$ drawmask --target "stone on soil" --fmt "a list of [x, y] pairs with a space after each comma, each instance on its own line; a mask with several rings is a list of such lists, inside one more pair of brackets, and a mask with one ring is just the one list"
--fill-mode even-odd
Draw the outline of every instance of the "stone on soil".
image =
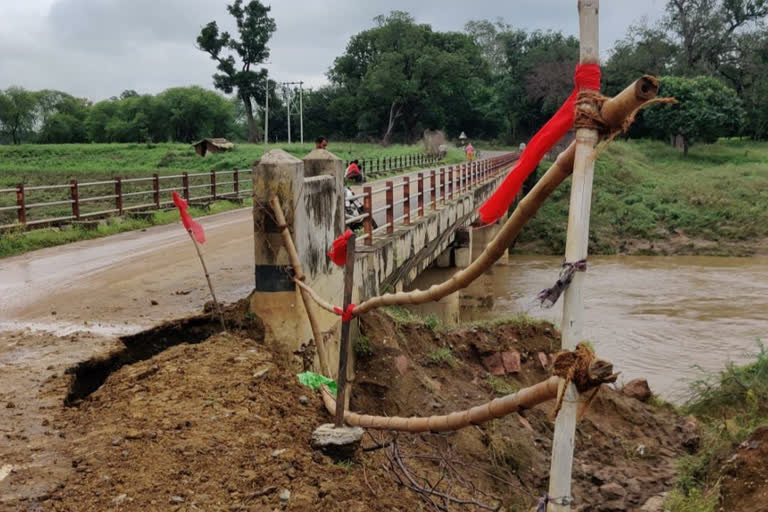
[[648, 402], [652, 395], [647, 380], [643, 379], [635, 379], [626, 384], [622, 389], [622, 393], [632, 398], [634, 398], [642, 402]]
[[353, 459], [360, 445], [364, 432], [362, 428], [345, 426], [337, 429], [333, 424], [324, 424], [317, 428], [312, 434], [311, 445], [314, 449], [318, 450], [327, 455], [335, 460], [346, 460]]

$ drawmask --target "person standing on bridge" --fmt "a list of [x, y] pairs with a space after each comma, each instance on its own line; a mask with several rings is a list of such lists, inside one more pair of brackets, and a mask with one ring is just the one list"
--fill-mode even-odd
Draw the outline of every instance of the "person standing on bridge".
[[474, 148], [470, 142], [466, 147], [465, 152], [466, 150], [467, 160], [472, 161], [474, 157]]

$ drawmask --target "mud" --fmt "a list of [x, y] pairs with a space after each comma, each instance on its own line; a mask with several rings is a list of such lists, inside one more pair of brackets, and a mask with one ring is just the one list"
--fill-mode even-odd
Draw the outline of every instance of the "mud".
[[[258, 323], [244, 314], [236, 334], [218, 334], [201, 341], [206, 328], [187, 321], [167, 326], [108, 349], [110, 354], [49, 377], [37, 395], [19, 398], [35, 408], [45, 402], [48, 433], [25, 431], [14, 460], [0, 447], [1, 461], [12, 460], [15, 467], [0, 484], [0, 510], [315, 510], [430, 510], [423, 497], [398, 483], [405, 478], [394, 461], [402, 462], [416, 482], [430, 482], [437, 491], [469, 501], [523, 510], [534, 505], [546, 490], [552, 434], [552, 403], [456, 433], [366, 437], [356, 462], [338, 464], [312, 451], [309, 444], [313, 428], [330, 420], [318, 396], [297, 384], [295, 362], [277, 355], [262, 343]], [[363, 412], [406, 415], [442, 413], [473, 405], [548, 377], [537, 354], [556, 352], [560, 342], [550, 326], [536, 323], [508, 324], [436, 333], [421, 325], [397, 326], [386, 315], [370, 314], [361, 327], [370, 344], [370, 353], [359, 361], [351, 408]], [[579, 510], [632, 510], [673, 484], [675, 458], [682, 453], [682, 442], [674, 428], [675, 413], [634, 401], [605, 386], [578, 428], [574, 474], [574, 494]], [[491, 380], [481, 360], [499, 350], [518, 350], [522, 364], [520, 373]], [[56, 459], [59, 470], [46, 475], [23, 469], [24, 443], [41, 446], [43, 452]], [[446, 503], [447, 510], [481, 510], [476, 507]], [[18, 400], [4, 394], [2, 400]], [[69, 395], [71, 406], [63, 405]]]
[[768, 512], [768, 456], [768, 425], [757, 429], [748, 439], [738, 446], [726, 461], [723, 467], [720, 489], [720, 510], [724, 512]]

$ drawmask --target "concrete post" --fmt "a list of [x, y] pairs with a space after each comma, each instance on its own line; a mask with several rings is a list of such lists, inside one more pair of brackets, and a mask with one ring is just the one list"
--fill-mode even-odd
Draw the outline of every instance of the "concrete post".
[[[268, 202], [273, 195], [277, 195], [282, 205], [308, 284], [331, 302], [340, 304], [342, 295], [342, 272], [329, 261], [325, 254], [332, 242], [342, 231], [344, 224], [342, 162], [325, 150], [314, 150], [303, 162], [282, 150], [272, 150], [264, 155], [254, 167], [253, 177], [255, 265], [255, 289], [250, 298], [251, 311], [264, 321], [266, 341], [295, 356], [298, 368], [319, 370], [316, 346], [299, 291], [292, 280], [292, 274], [288, 256], [284, 248]], [[329, 365], [337, 365], [339, 316], [318, 310], [318, 322], [327, 346]]]

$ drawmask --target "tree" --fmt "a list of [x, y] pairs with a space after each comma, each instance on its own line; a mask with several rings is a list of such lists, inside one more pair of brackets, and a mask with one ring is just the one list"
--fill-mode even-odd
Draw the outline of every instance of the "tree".
[[13, 144], [19, 144], [24, 137], [32, 131], [36, 113], [36, 102], [34, 93], [28, 91], [20, 87], [13, 86], [0, 93], [0, 131], [12, 139]]
[[385, 144], [390, 143], [399, 127], [407, 140], [419, 139], [423, 128], [446, 128], [456, 130], [466, 113], [479, 110], [479, 106], [473, 100], [482, 82], [488, 78], [487, 67], [481, 56], [479, 48], [467, 34], [434, 32], [429, 25], [416, 23], [409, 13], [394, 11], [388, 15], [375, 18], [376, 26], [352, 37], [344, 54], [336, 59], [329, 75], [333, 86], [339, 88], [349, 99], [336, 99], [353, 117], [358, 136], [380, 136]]
[[627, 35], [624, 39], [617, 41], [611, 51], [611, 55], [603, 67], [604, 90], [605, 94], [613, 96], [644, 74], [650, 74], [656, 76], [671, 74], [675, 65], [675, 57], [678, 53], [678, 48], [663, 29], [657, 26], [636, 25], [630, 27]]
[[741, 101], [733, 90], [712, 77], [702, 76], [691, 78], [667, 76], [661, 78], [661, 86], [660, 95], [676, 97], [678, 103], [671, 106], [655, 107], [647, 110], [645, 114], [647, 123], [661, 136], [667, 139], [678, 136], [683, 137], [683, 151], [686, 156], [689, 146], [697, 142], [713, 143], [720, 137], [737, 135], [741, 127], [744, 114]]
[[749, 25], [758, 23], [768, 15], [768, 0], [669, 0], [666, 9], [667, 13], [662, 25], [675, 36], [682, 51], [683, 58], [678, 71], [688, 75], [707, 73], [711, 74], [719, 71], [723, 63], [731, 57], [736, 49], [735, 43], [738, 32]]
[[[272, 8], [264, 6], [259, 0], [252, 0], [243, 8], [243, 0], [236, 0], [233, 4], [227, 6], [228, 12], [235, 18], [240, 39], [235, 39], [227, 32], [220, 32], [215, 21], [208, 23], [202, 30], [197, 39], [198, 48], [207, 53], [218, 63], [217, 68], [220, 72], [213, 75], [214, 86], [228, 94], [236, 90], [244, 106], [249, 130], [249, 142], [258, 142], [258, 130], [254, 119], [252, 100], [263, 96], [263, 88], [267, 70], [256, 71], [252, 69], [265, 61], [269, 56], [269, 50], [266, 45], [276, 29], [276, 23], [267, 15]], [[225, 50], [231, 50], [239, 56], [241, 62], [238, 69], [235, 57], [231, 54], [225, 55]]]

